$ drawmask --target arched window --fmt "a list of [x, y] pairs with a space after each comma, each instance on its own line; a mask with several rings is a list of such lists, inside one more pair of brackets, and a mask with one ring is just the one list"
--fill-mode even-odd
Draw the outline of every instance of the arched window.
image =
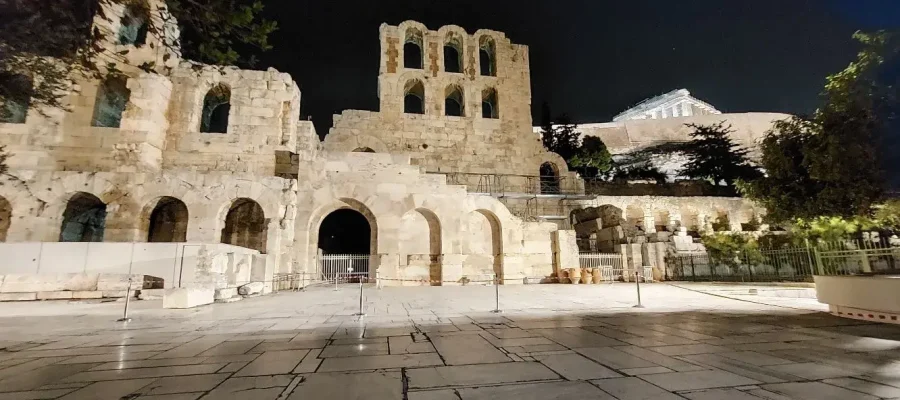
[[372, 149], [368, 147], [360, 147], [355, 149], [351, 152], [375, 153], [376, 152]]
[[59, 242], [102, 242], [104, 236], [106, 213], [107, 213], [106, 206], [99, 198], [91, 194], [79, 192], [72, 196], [68, 202], [63, 215], [63, 220], [60, 233]]
[[221, 242], [224, 243], [258, 250], [262, 253], [266, 253], [267, 231], [267, 222], [262, 207], [254, 201], [246, 198], [242, 198], [234, 201], [226, 215], [224, 228], [222, 230]]
[[150, 215], [149, 221], [148, 238], [148, 242], [186, 242], [186, 232], [188, 221], [188, 211], [186, 206], [181, 200], [171, 197], [162, 197], [158, 201]]
[[7, 82], [3, 85], [9, 89], [8, 93], [5, 95], [6, 99], [0, 105], [0, 123], [26, 123], [27, 113], [30, 104], [31, 92], [33, 88], [31, 80], [26, 76], [19, 74], [0, 73], [0, 80]]
[[462, 88], [454, 84], [449, 86], [448, 86], [445, 92], [445, 115], [450, 116], [464, 116], [465, 112], [464, 108], [465, 106]]
[[482, 36], [479, 43], [480, 47], [479, 53], [480, 69], [480, 74], [483, 76], [496, 76], [496, 55], [495, 44], [492, 38], [488, 36]]
[[404, 67], [412, 69], [423, 69], [423, 53], [422, 48], [423, 44], [422, 33], [418, 30], [414, 28], [409, 28], [406, 33], [404, 44]]
[[413, 79], [406, 83], [404, 91], [404, 113], [415, 114], [424, 114], [425, 106], [425, 98], [424, 87], [421, 81], [417, 79]]
[[499, 118], [499, 106], [497, 96], [497, 92], [492, 88], [485, 88], [482, 93], [482, 117], [484, 118], [495, 119]]
[[140, 46], [145, 43], [148, 30], [149, 12], [146, 3], [136, 1], [125, 7], [124, 13], [120, 21], [120, 27], [118, 35], [119, 44]]
[[463, 68], [462, 55], [462, 42], [460, 38], [452, 34], [448, 36], [443, 48], [444, 60], [444, 72], [461, 73]]
[[202, 110], [200, 132], [211, 133], [226, 133], [227, 131], [230, 109], [230, 89], [225, 84], [218, 84], [209, 90], [205, 96]]
[[553, 163], [545, 162], [540, 167], [539, 173], [540, 187], [540, 194], [561, 194], [560, 185], [560, 179], [558, 169]]
[[118, 128], [121, 123], [122, 116], [130, 97], [130, 91], [127, 87], [125, 78], [119, 76], [107, 78], [98, 88], [94, 108], [92, 122], [92, 126], [101, 127], [111, 127]]

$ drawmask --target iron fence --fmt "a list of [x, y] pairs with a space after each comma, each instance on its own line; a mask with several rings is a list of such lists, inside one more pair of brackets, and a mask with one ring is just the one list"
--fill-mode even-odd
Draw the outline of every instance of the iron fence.
[[603, 281], [615, 281], [623, 279], [624, 269], [621, 255], [614, 253], [579, 253], [579, 264], [580, 268], [599, 268]]
[[451, 172], [446, 174], [447, 184], [466, 186], [472, 193], [481, 193], [499, 196], [503, 196], [519, 194], [544, 195], [584, 195], [584, 181], [576, 177], [502, 174], [486, 174]]
[[818, 242], [802, 247], [760, 250], [758, 254], [738, 256], [733, 259], [725, 260], [712, 258], [706, 253], [668, 255], [666, 258], [665, 277], [672, 280], [713, 281], [789, 281], [812, 282], [813, 275], [849, 275], [900, 274], [900, 243], [891, 243], [887, 240], [843, 240], [828, 242]]
[[368, 277], [371, 256], [367, 254], [327, 254], [329, 255], [319, 255], [317, 265], [317, 278], [323, 281], [330, 281], [337, 282], [341, 281], [348, 282], [357, 282], [363, 277]]

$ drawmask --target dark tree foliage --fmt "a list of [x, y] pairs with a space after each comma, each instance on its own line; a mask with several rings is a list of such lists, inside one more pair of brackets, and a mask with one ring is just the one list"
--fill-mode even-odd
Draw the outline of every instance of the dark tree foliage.
[[569, 164], [579, 170], [582, 176], [587, 177], [593, 177], [608, 172], [613, 166], [613, 160], [612, 156], [604, 142], [599, 137], [591, 136], [585, 136], [582, 141], [581, 145], [578, 149], [576, 154], [569, 160]]
[[757, 178], [762, 175], [758, 169], [754, 167], [747, 156], [748, 150], [737, 145], [728, 135], [734, 131], [730, 125], [726, 126], [723, 121], [715, 124], [707, 125], [686, 124], [695, 131], [690, 133], [692, 140], [683, 145], [682, 149], [688, 160], [679, 173], [687, 178], [708, 180], [716, 185], [723, 183], [727, 186], [733, 186], [737, 180], [749, 181]]
[[[117, 72], [101, 44], [106, 41], [114, 41], [119, 33], [106, 33], [92, 26], [94, 17], [109, 20], [114, 17], [103, 14], [103, 5], [119, 5], [147, 11], [149, 7], [145, 0], [6, 0], [0, 13], [0, 72], [25, 75], [33, 85], [25, 89], [13, 80], [0, 79], [0, 103], [25, 99], [32, 105], [64, 108], [61, 99], [68, 91], [70, 78], [76, 72], [99, 80]], [[171, 48], [179, 48], [186, 58], [210, 64], [249, 66], [255, 62], [253, 50], [269, 50], [268, 37], [276, 28], [275, 23], [260, 18], [264, 3], [258, 0], [167, 0], [168, 13], [158, 13], [151, 17], [148, 26], [139, 35], [162, 37], [162, 27], [171, 22], [162, 18], [176, 18], [181, 34], [180, 41], [155, 41]], [[147, 72], [156, 70], [155, 65], [141, 65]]]
[[810, 220], [819, 217], [869, 217], [875, 206], [884, 200], [885, 190], [897, 187], [898, 149], [898, 91], [900, 80], [900, 36], [895, 33], [878, 32], [873, 34], [858, 33], [853, 36], [863, 45], [858, 58], [842, 71], [829, 77], [822, 95], [823, 105], [810, 119], [794, 118], [777, 123], [763, 139], [761, 163], [768, 175], [745, 186], [747, 195], [766, 206], [770, 220], [777, 223], [798, 219]]
[[570, 161], [578, 152], [580, 144], [580, 135], [577, 129], [577, 125], [572, 122], [571, 118], [564, 114], [560, 115], [554, 121], [550, 117], [550, 107], [546, 102], [542, 104], [541, 140], [544, 146], [547, 150], [558, 154], [570, 164]]

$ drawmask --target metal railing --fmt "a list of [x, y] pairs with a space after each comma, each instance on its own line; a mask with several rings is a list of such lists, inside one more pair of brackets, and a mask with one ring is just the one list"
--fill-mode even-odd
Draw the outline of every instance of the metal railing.
[[900, 274], [900, 247], [892, 246], [888, 241], [852, 240], [831, 242], [818, 242], [809, 246], [777, 249], [764, 249], [752, 257], [747, 255], [739, 256], [732, 260], [717, 260], [706, 253], [670, 255], [666, 257], [665, 277], [670, 280], [715, 281], [794, 281], [811, 282], [813, 275], [849, 275]]
[[317, 279], [324, 281], [335, 281], [356, 282], [362, 277], [368, 277], [371, 255], [367, 254], [329, 254], [318, 256], [317, 263]]
[[603, 281], [615, 281], [622, 280], [624, 275], [624, 269], [621, 255], [616, 253], [579, 253], [579, 268], [599, 268]]
[[540, 195], [584, 195], [584, 187], [583, 180], [575, 177], [561, 176], [520, 175], [508, 174], [488, 174], [452, 172], [448, 173], [439, 173], [446, 175], [448, 185], [464, 185], [473, 193], [482, 193], [497, 196], [505, 196], [521, 194]]

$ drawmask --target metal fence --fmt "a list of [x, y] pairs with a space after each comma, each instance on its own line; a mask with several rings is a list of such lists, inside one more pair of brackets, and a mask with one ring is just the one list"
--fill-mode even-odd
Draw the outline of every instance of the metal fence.
[[603, 281], [615, 281], [623, 278], [624, 269], [621, 255], [616, 253], [579, 253], [579, 264], [580, 268], [599, 268]]
[[666, 257], [665, 278], [671, 280], [712, 281], [789, 281], [812, 282], [814, 275], [854, 275], [877, 274], [900, 274], [900, 247], [883, 240], [846, 240], [830, 242], [819, 242], [803, 247], [761, 250], [757, 256], [739, 256], [732, 260], [716, 260], [706, 253], [670, 255]]
[[517, 175], [507, 174], [484, 174], [451, 172], [446, 174], [447, 184], [467, 186], [468, 190], [475, 193], [481, 193], [502, 196], [516, 194], [551, 195], [576, 195], [584, 193], [584, 187], [583, 180], [574, 177], [562, 176]]
[[358, 282], [361, 277], [368, 277], [371, 257], [369, 254], [327, 254], [329, 255], [319, 255], [317, 265], [317, 278], [323, 281], [335, 281]]

